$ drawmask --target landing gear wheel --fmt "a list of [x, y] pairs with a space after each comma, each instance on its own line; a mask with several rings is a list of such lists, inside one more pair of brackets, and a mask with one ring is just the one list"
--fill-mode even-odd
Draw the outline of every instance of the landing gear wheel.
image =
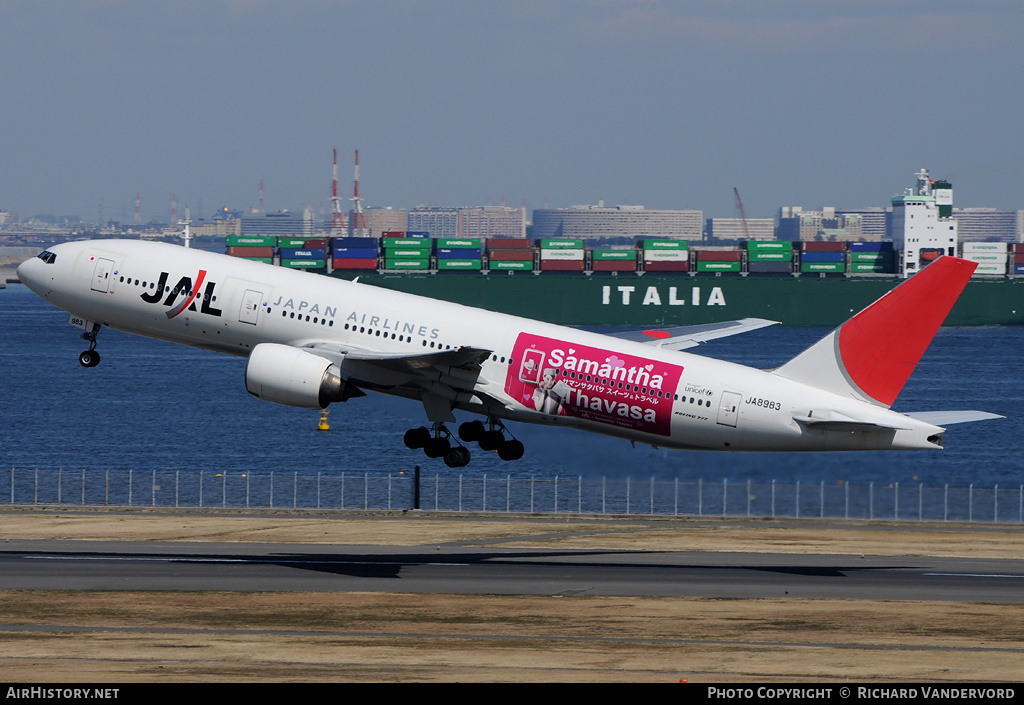
[[486, 431], [479, 439], [479, 445], [482, 450], [487, 451], [492, 451], [498, 449], [504, 441], [504, 438], [500, 430], [493, 430], [491, 431]]
[[403, 441], [406, 446], [411, 449], [416, 449], [423, 448], [427, 442], [431, 440], [430, 431], [424, 427], [408, 430], [404, 435]]
[[424, 446], [424, 451], [427, 456], [432, 458], [436, 458], [444, 456], [452, 449], [448, 438], [442, 437], [440, 438], [431, 438]]
[[94, 367], [100, 363], [100, 354], [94, 350], [89, 350], [81, 353], [79, 357], [79, 361], [82, 366], [88, 368]]
[[501, 459], [507, 461], [517, 460], [523, 457], [525, 449], [523, 444], [519, 440], [512, 439], [504, 442], [498, 448], [498, 454]]
[[444, 455], [444, 461], [447, 466], [452, 468], [463, 467], [469, 464], [470, 458], [470, 454], [469, 450], [462, 446], [457, 446], [448, 450]]
[[468, 442], [476, 441], [481, 438], [486, 431], [483, 421], [475, 420], [461, 424], [458, 430], [458, 434], [461, 440]]

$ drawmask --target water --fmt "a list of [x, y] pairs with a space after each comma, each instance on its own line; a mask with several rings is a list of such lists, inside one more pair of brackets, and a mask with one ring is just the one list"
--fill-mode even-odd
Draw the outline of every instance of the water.
[[[980, 409], [1006, 415], [1008, 419], [950, 427], [942, 451], [784, 454], [690, 452], [655, 449], [589, 433], [512, 423], [509, 430], [527, 446], [524, 459], [508, 463], [471, 445], [473, 461], [457, 472], [402, 445], [403, 431], [426, 423], [420, 404], [373, 394], [331, 407], [329, 433], [317, 432], [319, 413], [262, 402], [244, 391], [244, 360], [106, 330], [98, 338], [103, 361], [96, 369], [81, 368], [76, 357], [86, 346], [64, 314], [17, 284], [0, 291], [0, 327], [4, 343], [0, 351], [0, 467], [132, 471], [188, 471], [325, 475], [408, 472], [417, 464], [428, 474], [525, 478], [649, 478], [680, 481], [777, 483], [884, 485], [1018, 487], [1024, 480], [1019, 442], [1024, 409], [1024, 367], [1018, 358], [1024, 345], [1024, 327], [943, 328], [895, 405], [896, 410]], [[766, 369], [783, 363], [827, 333], [824, 329], [774, 327], [703, 345], [700, 353]], [[473, 416], [459, 412], [460, 422]]]

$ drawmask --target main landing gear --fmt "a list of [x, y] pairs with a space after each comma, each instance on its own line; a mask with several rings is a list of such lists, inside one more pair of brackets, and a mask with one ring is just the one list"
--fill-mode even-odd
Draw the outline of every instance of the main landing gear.
[[496, 451], [502, 460], [509, 461], [520, 459], [524, 453], [524, 447], [521, 442], [513, 438], [505, 438], [504, 434], [507, 430], [500, 421], [491, 418], [486, 425], [483, 421], [477, 420], [464, 423], [459, 427], [459, 437], [466, 442], [477, 442], [480, 448], [485, 451]]
[[87, 332], [83, 333], [81, 337], [89, 342], [89, 349], [81, 353], [79, 357], [80, 364], [84, 367], [94, 367], [99, 364], [100, 360], [99, 352], [95, 351], [97, 335], [100, 329], [99, 324], [94, 324], [92, 328]]
[[[455, 440], [456, 445], [452, 444], [454, 437], [443, 423], [435, 423], [432, 430], [425, 427], [421, 427], [407, 431], [404, 436], [405, 446], [414, 449], [422, 448], [427, 456], [433, 458], [441, 457], [449, 468], [462, 467], [470, 462], [470, 451]], [[500, 458], [507, 461], [516, 460], [524, 455], [524, 445], [514, 438], [506, 438], [504, 434], [507, 430], [497, 419], [489, 419], [488, 423], [477, 420], [461, 424], [458, 430], [458, 437], [464, 442], [477, 442], [482, 451], [497, 451]]]
[[443, 423], [434, 423], [433, 431], [425, 427], [411, 429], [404, 434], [404, 444], [411, 449], [422, 448], [426, 455], [431, 458], [442, 458], [447, 466], [452, 468], [463, 467], [470, 462], [470, 451], [461, 445], [453, 446], [451, 442], [453, 436]]

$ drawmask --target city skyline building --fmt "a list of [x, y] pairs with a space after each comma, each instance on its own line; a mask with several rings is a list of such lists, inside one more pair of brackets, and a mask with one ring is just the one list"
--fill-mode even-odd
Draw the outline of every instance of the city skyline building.
[[532, 238], [547, 239], [562, 237], [594, 240], [624, 238], [641, 239], [667, 238], [672, 239], [699, 240], [703, 239], [704, 211], [691, 209], [679, 210], [647, 209], [641, 205], [622, 205], [607, 207], [601, 201], [596, 205], [579, 205], [561, 209], [537, 209], [533, 210]]

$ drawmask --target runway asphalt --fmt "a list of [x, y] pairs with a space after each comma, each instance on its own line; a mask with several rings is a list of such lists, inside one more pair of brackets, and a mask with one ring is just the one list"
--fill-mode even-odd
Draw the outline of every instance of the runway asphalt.
[[1024, 604], [1024, 560], [992, 559], [714, 552], [505, 549], [499, 547], [320, 545], [313, 544], [51, 540], [12, 539], [0, 544], [0, 590], [103, 590], [370, 591], [410, 593], [718, 597], [741, 598], [829, 598], [875, 600], [939, 600]]

